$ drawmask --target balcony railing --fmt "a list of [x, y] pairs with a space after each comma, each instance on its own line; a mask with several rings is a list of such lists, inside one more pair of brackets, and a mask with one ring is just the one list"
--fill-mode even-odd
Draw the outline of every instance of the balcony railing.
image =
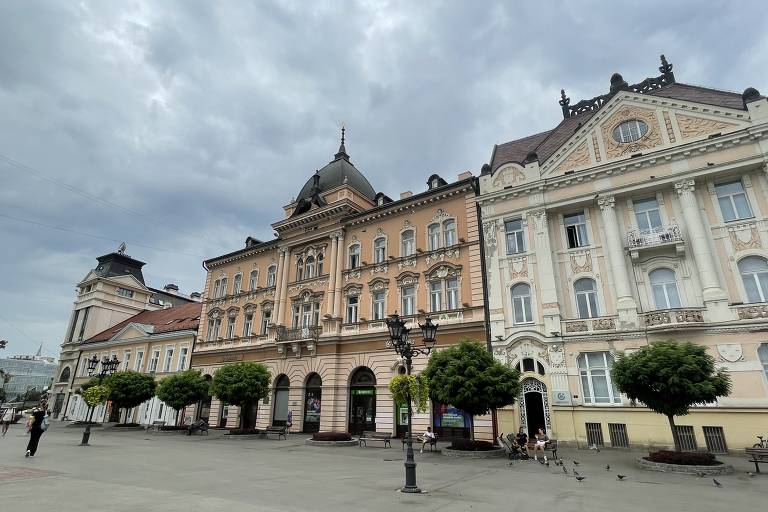
[[589, 332], [611, 331], [616, 330], [616, 316], [606, 316], [604, 317], [599, 317], [583, 319], [564, 320], [562, 323], [564, 334], [573, 334]]
[[306, 327], [288, 329], [284, 327], [278, 327], [276, 334], [276, 342], [287, 342], [309, 340], [317, 340], [322, 332], [322, 327], [318, 326], [308, 326]]
[[768, 304], [751, 304], [737, 307], [737, 313], [740, 320], [756, 319], [761, 318], [768, 318]]
[[677, 225], [673, 225], [662, 226], [649, 230], [636, 230], [628, 232], [626, 236], [626, 244], [629, 249], [637, 249], [681, 243], [683, 240], [680, 229]]
[[699, 308], [684, 308], [682, 309], [675, 309], [654, 311], [646, 313], [642, 316], [646, 326], [649, 328], [670, 326], [684, 324], [704, 323], [703, 310]]

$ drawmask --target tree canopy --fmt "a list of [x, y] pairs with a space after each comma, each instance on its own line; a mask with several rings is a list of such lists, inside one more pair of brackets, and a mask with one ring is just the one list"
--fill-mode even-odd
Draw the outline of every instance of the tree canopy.
[[114, 406], [120, 409], [128, 409], [135, 407], [152, 398], [155, 394], [156, 382], [152, 376], [133, 371], [116, 372], [105, 380], [105, 384], [110, 390], [109, 398], [113, 403]]
[[221, 400], [241, 407], [241, 425], [245, 414], [242, 409], [268, 396], [271, 378], [269, 371], [263, 364], [250, 361], [244, 361], [236, 363], [225, 365], [217, 370], [212, 381], [212, 394], [216, 396]]
[[438, 351], [431, 356], [424, 374], [429, 382], [430, 395], [434, 401], [445, 404], [450, 404], [473, 416], [486, 414], [490, 411], [514, 403], [520, 392], [520, 375], [518, 371], [505, 366], [494, 358], [483, 345], [477, 342], [465, 339], [457, 345]]
[[178, 411], [201, 400], [205, 399], [209, 395], [210, 389], [210, 384], [205, 379], [199, 370], [189, 369], [185, 371], [169, 376], [161, 380], [158, 385], [156, 393], [159, 399], [169, 406], [177, 411], [178, 417]]
[[670, 340], [657, 342], [642, 348], [630, 354], [620, 354], [611, 371], [612, 378], [618, 389], [634, 402], [640, 402], [652, 410], [667, 417], [671, 426], [676, 451], [681, 449], [674, 421], [674, 416], [688, 415], [690, 407], [696, 404], [713, 403], [719, 397], [728, 395], [731, 390], [730, 376], [724, 368], [717, 369], [714, 358], [706, 352], [706, 348], [689, 342], [681, 343]]
[[90, 386], [81, 393], [86, 403], [90, 407], [94, 407], [99, 404], [104, 402], [109, 398], [110, 390], [106, 385], [96, 385]]

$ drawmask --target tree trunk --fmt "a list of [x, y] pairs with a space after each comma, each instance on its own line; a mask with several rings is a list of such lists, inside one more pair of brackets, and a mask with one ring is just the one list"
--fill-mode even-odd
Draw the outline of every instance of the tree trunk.
[[180, 410], [178, 409], [176, 409], [175, 420], [175, 426], [178, 426], [179, 418], [179, 414]]
[[474, 416], [472, 415], [470, 415], [470, 438], [473, 442], [475, 440], [474, 421]]
[[674, 415], [669, 415], [667, 416], [672, 433], [675, 451], [681, 451], [681, 447], [678, 433], [676, 427], [674, 419]]

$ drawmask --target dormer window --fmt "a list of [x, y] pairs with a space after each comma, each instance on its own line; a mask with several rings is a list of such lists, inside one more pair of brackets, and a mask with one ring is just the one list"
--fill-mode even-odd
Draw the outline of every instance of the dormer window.
[[381, 206], [385, 204], [383, 196], [379, 196], [377, 199], [377, 206]]
[[646, 123], [637, 119], [631, 119], [633, 120], [624, 121], [614, 128], [613, 135], [614, 140], [620, 143], [631, 143], [637, 141], [647, 133], [648, 127]]
[[430, 187], [432, 189], [437, 188], [439, 185], [439, 180], [438, 178], [434, 178], [431, 182]]

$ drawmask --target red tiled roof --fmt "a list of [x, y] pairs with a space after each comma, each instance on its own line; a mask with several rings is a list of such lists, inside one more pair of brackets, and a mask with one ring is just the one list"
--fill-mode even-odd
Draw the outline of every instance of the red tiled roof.
[[153, 326], [153, 334], [164, 333], [185, 330], [197, 330], [202, 309], [202, 303], [191, 303], [154, 311], [143, 311], [101, 332], [86, 340], [84, 343], [89, 343], [105, 341], [110, 339], [128, 324], [132, 323], [136, 323]]

